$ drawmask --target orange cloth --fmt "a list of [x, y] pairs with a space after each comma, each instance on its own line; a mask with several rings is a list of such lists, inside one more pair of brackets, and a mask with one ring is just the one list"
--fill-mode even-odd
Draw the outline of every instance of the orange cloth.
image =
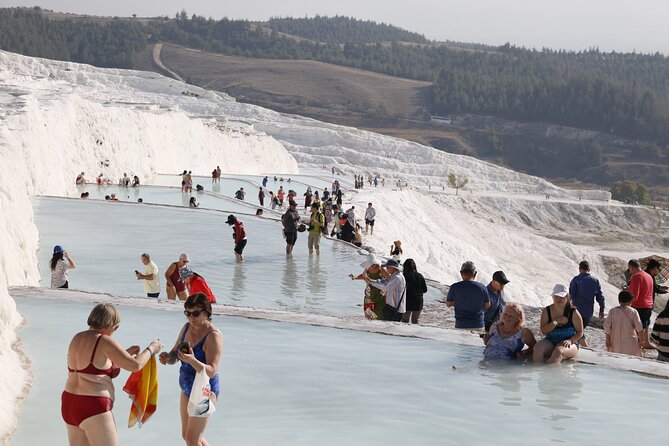
[[129, 396], [132, 402], [128, 423], [128, 428], [132, 427], [139, 422], [139, 427], [149, 419], [156, 410], [158, 397], [158, 379], [156, 359], [154, 355], [150, 359], [147, 363], [141, 370], [132, 373], [123, 388], [123, 389]]

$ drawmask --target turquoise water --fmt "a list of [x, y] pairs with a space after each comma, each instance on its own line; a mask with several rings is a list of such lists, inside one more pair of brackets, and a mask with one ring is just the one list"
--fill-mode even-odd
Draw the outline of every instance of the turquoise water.
[[141, 282], [135, 279], [134, 270], [144, 270], [139, 258], [142, 252], [148, 252], [159, 267], [164, 299], [164, 271], [183, 252], [189, 252], [191, 260], [190, 267], [204, 277], [217, 297], [219, 303], [331, 315], [362, 314], [363, 282], [350, 280], [346, 275], [360, 272], [364, 257], [350, 245], [326, 239], [321, 240], [321, 256], [308, 256], [306, 233], [300, 234], [292, 257], [286, 257], [281, 223], [252, 216], [239, 216], [246, 229], [248, 244], [244, 252], [245, 262], [241, 265], [234, 261], [232, 230], [225, 222], [228, 214], [200, 209], [174, 208], [113, 202], [40, 198], [35, 200], [35, 221], [40, 233], [39, 267], [42, 277], [42, 286], [50, 286], [50, 272], [48, 264], [52, 254], [52, 247], [57, 244], [64, 246], [78, 265], [70, 274], [70, 287], [77, 289], [140, 296], [144, 295]]
[[[628, 445], [632, 444], [662, 444], [661, 431], [666, 418], [667, 381], [601, 367], [569, 363], [553, 367], [481, 362], [482, 348], [456, 346], [448, 343], [310, 326], [226, 317], [213, 318], [224, 334], [224, 350], [221, 365], [222, 394], [216, 411], [206, 432], [211, 445], [409, 445], [477, 445], [492, 442], [505, 445], [547, 445], [556, 443]], [[28, 322], [19, 334], [33, 365], [34, 383], [29, 399], [24, 403], [13, 445], [66, 444], [66, 432], [60, 416], [60, 395], [66, 375], [66, 349], [72, 335], [85, 327], [85, 319], [93, 305], [17, 298], [17, 306]], [[114, 409], [121, 445], [181, 444], [179, 436], [177, 366], [159, 366], [160, 392], [157, 414], [140, 430], [125, 428], [130, 402], [120, 390], [129, 373], [125, 372], [116, 380], [117, 400]], [[171, 346], [185, 318], [178, 311], [163, 311], [121, 306], [122, 324], [114, 336], [124, 345], [137, 344], [143, 346], [156, 336]]]

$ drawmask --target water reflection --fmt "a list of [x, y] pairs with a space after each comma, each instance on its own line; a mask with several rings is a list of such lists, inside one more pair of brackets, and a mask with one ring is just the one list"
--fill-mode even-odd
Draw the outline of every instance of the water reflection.
[[306, 279], [308, 292], [305, 300], [308, 306], [321, 307], [326, 295], [325, 291], [327, 284], [327, 275], [322, 273], [320, 262], [320, 256], [314, 255], [310, 255], [307, 262], [307, 275]]
[[522, 375], [527, 369], [527, 365], [517, 361], [494, 361], [484, 360], [479, 363], [482, 375], [490, 379], [486, 383], [497, 388], [491, 394], [491, 396], [499, 396], [495, 398], [500, 405], [508, 407], [520, 407], [522, 404], [522, 382], [529, 380]]
[[549, 414], [542, 419], [546, 420], [551, 428], [556, 431], [565, 431], [568, 427], [568, 423], [576, 417], [576, 413], [579, 409], [575, 402], [582, 390], [583, 385], [579, 375], [578, 367], [574, 364], [561, 364], [557, 366], [542, 366], [536, 367], [537, 375], [537, 386], [541, 395], [537, 398], [538, 405], [543, 407], [549, 409]]
[[231, 292], [231, 300], [238, 303], [242, 301], [241, 297], [245, 295], [246, 289], [246, 276], [245, 269], [243, 263], [237, 263], [234, 265]]
[[[293, 256], [286, 256], [284, 264], [283, 273], [281, 276], [281, 294], [289, 298], [294, 302], [295, 297], [299, 290], [297, 272], [297, 266]], [[279, 298], [275, 301], [280, 307], [285, 308], [289, 306]]]

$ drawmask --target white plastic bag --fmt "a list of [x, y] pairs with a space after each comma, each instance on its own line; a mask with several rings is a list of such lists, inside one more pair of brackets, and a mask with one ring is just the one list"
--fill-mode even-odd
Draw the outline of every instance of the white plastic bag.
[[208, 376], [203, 369], [196, 374], [187, 406], [188, 415], [192, 417], [207, 417], [214, 413], [216, 409], [211, 399], [211, 394], [212, 394]]

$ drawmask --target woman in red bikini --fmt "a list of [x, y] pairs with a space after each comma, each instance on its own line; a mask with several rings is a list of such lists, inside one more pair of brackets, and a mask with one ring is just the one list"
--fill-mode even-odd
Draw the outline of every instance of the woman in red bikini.
[[75, 335], [68, 348], [67, 366], [69, 371], [62, 398], [61, 412], [67, 428], [69, 442], [70, 446], [117, 446], [116, 426], [111, 411], [114, 400], [114, 388], [112, 379], [117, 377], [121, 369], [136, 371], [142, 369], [152, 355], [160, 351], [163, 346], [157, 339], [152, 342], [140, 353], [140, 346], [133, 346], [125, 350], [111, 336], [119, 328], [120, 316], [116, 308], [110, 304], [97, 304], [88, 317], [89, 329]]

